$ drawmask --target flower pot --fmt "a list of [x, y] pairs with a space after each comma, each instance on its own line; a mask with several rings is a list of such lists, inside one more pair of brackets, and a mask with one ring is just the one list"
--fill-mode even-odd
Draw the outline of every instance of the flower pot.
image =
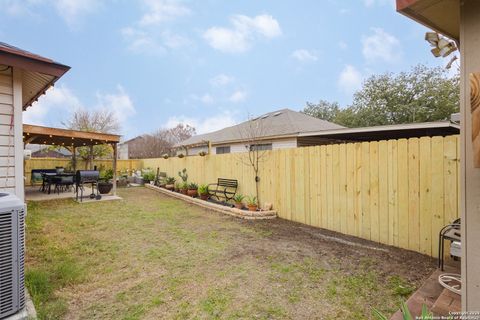
[[257, 211], [258, 206], [256, 205], [248, 205], [248, 210], [251, 211]]
[[243, 209], [243, 205], [244, 206], [242, 202], [235, 202], [234, 207], [235, 205], [235, 208], [239, 209]]
[[192, 197], [196, 197], [197, 195], [197, 190], [195, 189], [191, 189], [187, 190], [187, 195]]
[[113, 183], [107, 182], [98, 182], [98, 190], [100, 194], [107, 194], [111, 191], [113, 187]]
[[188, 190], [186, 189], [181, 189], [180, 192], [182, 194], [187, 195]]
[[165, 184], [165, 188], [169, 190], [173, 190], [174, 189], [174, 185], [172, 183], [171, 185], [167, 184], [166, 186]]
[[208, 200], [209, 199], [209, 195], [207, 194], [201, 194], [200, 197], [202, 200]]

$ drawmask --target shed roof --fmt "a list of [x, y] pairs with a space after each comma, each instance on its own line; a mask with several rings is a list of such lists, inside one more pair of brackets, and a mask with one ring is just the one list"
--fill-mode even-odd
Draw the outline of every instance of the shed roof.
[[39, 96], [43, 94], [62, 76], [70, 69], [70, 67], [59, 63], [52, 60], [5, 43], [0, 42], [0, 64], [13, 67], [16, 67], [23, 70], [22, 80], [22, 91], [23, 111], [40, 97]]
[[266, 139], [291, 137], [295, 137], [303, 133], [335, 129], [342, 129], [343, 127], [334, 123], [312, 117], [303, 113], [287, 109], [283, 109], [274, 111], [236, 125], [213, 132], [194, 136], [182, 142], [176, 144], [177, 147], [182, 146], [189, 146], [203, 144], [208, 141], [214, 144], [245, 141], [250, 129], [252, 122], [256, 123], [261, 129], [261, 134], [257, 137], [259, 140]]

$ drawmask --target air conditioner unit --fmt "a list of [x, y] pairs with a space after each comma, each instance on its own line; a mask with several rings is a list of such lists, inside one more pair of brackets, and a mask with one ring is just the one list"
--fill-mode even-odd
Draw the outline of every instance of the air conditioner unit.
[[25, 304], [24, 269], [25, 227], [25, 206], [23, 202], [13, 194], [5, 193], [0, 193], [0, 319], [16, 313], [24, 308]]

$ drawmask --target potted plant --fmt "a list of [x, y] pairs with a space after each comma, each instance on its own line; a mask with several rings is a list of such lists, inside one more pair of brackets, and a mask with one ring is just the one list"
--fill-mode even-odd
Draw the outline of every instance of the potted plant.
[[188, 190], [188, 184], [187, 182], [183, 182], [180, 187], [180, 192], [185, 195], [187, 194]]
[[113, 188], [113, 184], [111, 181], [113, 178], [113, 170], [111, 169], [106, 169], [108, 170], [103, 170], [101, 173], [100, 180], [97, 185], [98, 186], [98, 190], [100, 194], [108, 194], [111, 190]]
[[191, 182], [192, 183], [188, 184], [188, 188], [187, 192], [188, 196], [195, 197], [198, 195], [197, 188], [198, 190], [198, 184]]
[[166, 179], [166, 183], [165, 188], [169, 190], [173, 190], [175, 186], [174, 183], [175, 185], [175, 178], [173, 177], [167, 177]]
[[187, 169], [185, 167], [184, 169], [178, 172], [178, 176], [181, 178], [184, 183], [186, 183], [188, 179]]
[[179, 153], [178, 156], [178, 158], [183, 158], [186, 156], [182, 153]]
[[208, 185], [204, 184], [203, 184], [198, 187], [198, 194], [199, 194], [201, 199], [204, 200], [208, 200], [209, 196], [208, 191]]
[[236, 194], [233, 198], [235, 205], [234, 206], [238, 209], [243, 209], [244, 206], [242, 201], [244, 200], [245, 196], [241, 194]]
[[142, 177], [145, 184], [149, 184], [149, 183], [154, 181], [155, 179], [155, 173], [152, 171], [147, 171], [143, 173], [142, 172]]
[[174, 191], [176, 192], [180, 192], [181, 187], [181, 183], [177, 182], [178, 183], [175, 183]]
[[168, 159], [169, 157], [170, 156], [166, 153], [161, 156], [165, 159]]
[[248, 196], [247, 199], [247, 206], [250, 212], [251, 211], [257, 211], [258, 208], [257, 197]]
[[204, 151], [200, 151], [198, 154], [199, 156], [203, 156], [202, 157], [207, 155], [208, 154]]

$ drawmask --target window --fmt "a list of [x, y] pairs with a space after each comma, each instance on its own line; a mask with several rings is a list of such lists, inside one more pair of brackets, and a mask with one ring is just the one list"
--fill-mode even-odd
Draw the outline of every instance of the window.
[[216, 147], [216, 154], [226, 154], [231, 152], [230, 150], [230, 146], [225, 146], [223, 147]]
[[265, 151], [266, 150], [272, 150], [272, 145], [271, 143], [269, 144], [260, 144], [252, 145], [250, 146], [251, 150]]

